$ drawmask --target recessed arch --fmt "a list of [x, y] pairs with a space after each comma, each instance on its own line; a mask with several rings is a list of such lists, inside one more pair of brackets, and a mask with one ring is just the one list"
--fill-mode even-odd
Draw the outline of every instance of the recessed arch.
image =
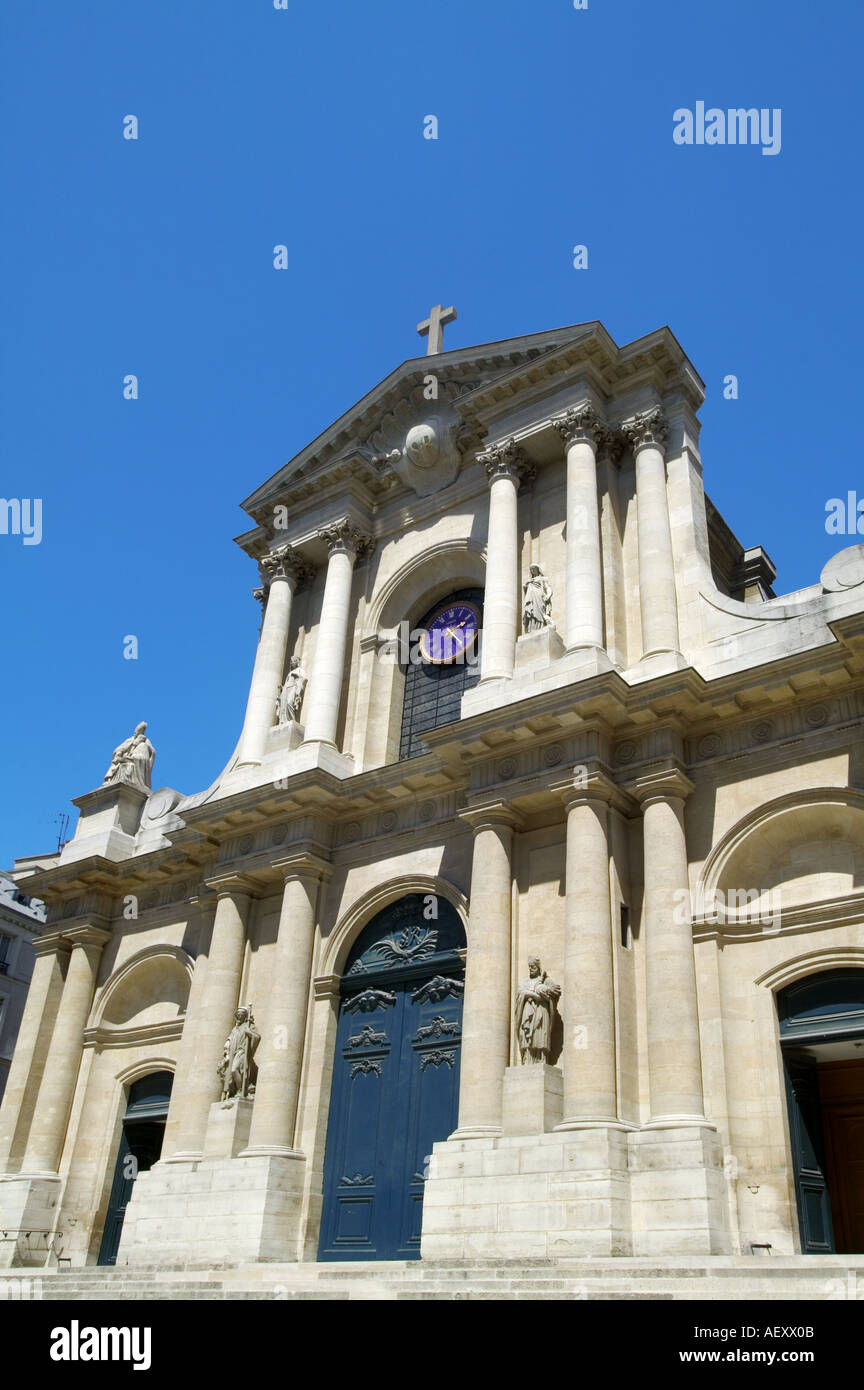
[[485, 545], [470, 538], [458, 538], [434, 543], [408, 559], [383, 583], [369, 606], [363, 636], [368, 637], [380, 633], [389, 633], [403, 621], [411, 622], [438, 599], [460, 584], [484, 586], [485, 582]]
[[[721, 838], [708, 855], [697, 883], [697, 904], [706, 904], [735, 890], [769, 894], [781, 890], [787, 901], [805, 903], [839, 897], [864, 887], [864, 793], [852, 788], [822, 787], [795, 791], [763, 804], [743, 817]], [[750, 911], [758, 911], [758, 897], [749, 906]]]
[[457, 912], [468, 935], [468, 901], [461, 892], [445, 880], [431, 875], [412, 874], [389, 880], [361, 895], [342, 915], [324, 945], [319, 973], [324, 976], [341, 976], [352, 946], [362, 930], [379, 911], [411, 893], [433, 894], [449, 902]]
[[194, 965], [192, 958], [181, 948], [163, 943], [146, 947], [129, 958], [113, 972], [102, 988], [94, 1004], [89, 1027], [107, 1031], [122, 1030], [180, 1019], [185, 1012]]

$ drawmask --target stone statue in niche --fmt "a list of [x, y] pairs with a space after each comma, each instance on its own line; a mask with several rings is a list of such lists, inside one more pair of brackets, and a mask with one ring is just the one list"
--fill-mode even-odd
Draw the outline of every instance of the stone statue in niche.
[[516, 1022], [521, 1060], [523, 1064], [548, 1062], [552, 1045], [553, 1029], [556, 1021], [558, 1000], [561, 994], [561, 987], [550, 979], [542, 968], [538, 957], [532, 956], [528, 959], [529, 978], [520, 983], [517, 994], [516, 1009]]
[[292, 655], [289, 664], [289, 669], [277, 701], [277, 711], [278, 723], [282, 725], [292, 722], [298, 722], [304, 694], [308, 678], [297, 657]]
[[222, 1080], [221, 1102], [226, 1102], [236, 1099], [246, 1099], [254, 1095], [256, 1070], [253, 1058], [261, 1037], [256, 1028], [251, 1006], [247, 1005], [239, 1008], [235, 1015], [235, 1023], [224, 1045], [222, 1060], [217, 1070]]
[[552, 585], [538, 564], [531, 564], [529, 578], [523, 583], [523, 627], [525, 635], [552, 626], [551, 611]]
[[109, 768], [103, 780], [103, 784], [125, 784], [146, 792], [150, 792], [152, 769], [155, 757], [155, 750], [146, 736], [146, 722], [141, 722], [136, 727], [132, 736], [119, 745], [114, 751]]

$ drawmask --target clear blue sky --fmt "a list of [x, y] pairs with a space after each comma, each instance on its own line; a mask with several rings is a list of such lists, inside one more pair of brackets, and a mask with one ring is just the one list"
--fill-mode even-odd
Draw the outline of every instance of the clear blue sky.
[[[0, 864], [54, 846], [53, 816], [102, 779], [112, 749], [144, 717], [157, 750], [154, 783], [192, 792], [209, 784], [231, 752], [241, 724], [257, 633], [256, 572], [231, 539], [246, 527], [238, 502], [402, 360], [423, 351], [414, 327], [436, 301], [459, 308], [446, 340], [450, 348], [597, 318], [622, 343], [669, 323], [708, 385], [702, 437], [707, 489], [745, 545], [763, 543], [778, 565], [778, 592], [814, 583], [827, 556], [850, 541], [825, 535], [825, 499], [863, 486], [856, 394], [861, 374], [861, 3], [799, 0], [593, 0], [580, 12], [567, 0], [290, 0], [284, 12], [267, 0], [3, 0], [0, 86], [5, 304], [2, 320], [2, 496], [44, 499], [42, 544], [0, 534], [3, 645]], [[675, 145], [672, 112], [702, 100], [709, 106], [782, 108], [782, 150]], [[738, 374], [740, 399], [723, 401], [724, 374]], [[572, 269], [571, 246], [588, 245], [589, 269]], [[122, 399], [125, 374], [139, 375], [140, 399]], [[274, 244], [288, 245], [290, 269], [273, 270]], [[126, 114], [140, 118], [138, 142], [121, 138]], [[123, 660], [124, 635], [138, 635], [140, 659]], [[438, 142], [421, 138], [425, 115], [439, 117]]]

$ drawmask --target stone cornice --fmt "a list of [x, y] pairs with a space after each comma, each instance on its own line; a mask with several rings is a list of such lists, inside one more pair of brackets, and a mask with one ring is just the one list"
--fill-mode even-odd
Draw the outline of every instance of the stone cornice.
[[114, 1027], [106, 1025], [99, 1025], [86, 1028], [83, 1034], [84, 1046], [98, 1049], [135, 1046], [145, 1044], [150, 1046], [162, 1042], [173, 1042], [182, 1037], [185, 1015], [174, 1019], [161, 1022], [124, 1027]]
[[91, 925], [77, 927], [63, 931], [64, 938], [74, 946], [77, 945], [88, 946], [101, 949], [111, 938], [111, 931]]

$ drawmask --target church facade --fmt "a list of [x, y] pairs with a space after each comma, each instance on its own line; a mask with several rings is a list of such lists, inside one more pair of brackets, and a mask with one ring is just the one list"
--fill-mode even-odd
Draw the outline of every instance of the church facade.
[[49, 907], [0, 1117], [0, 1257], [7, 1264], [42, 1265], [60, 1252], [74, 1264], [691, 1255], [864, 1251], [864, 546], [842, 550], [808, 589], [775, 598], [769, 556], [741, 545], [704, 493], [699, 445], [702, 381], [668, 328], [619, 348], [598, 322], [445, 352], [440, 305], [427, 322], [429, 354], [404, 363], [244, 502], [251, 527], [237, 540], [259, 571], [260, 634], [238, 746], [212, 786], [192, 796], [153, 784], [154, 749], [143, 724], [115, 750], [103, 782], [77, 799], [78, 829], [59, 855], [16, 861], [16, 878]]

